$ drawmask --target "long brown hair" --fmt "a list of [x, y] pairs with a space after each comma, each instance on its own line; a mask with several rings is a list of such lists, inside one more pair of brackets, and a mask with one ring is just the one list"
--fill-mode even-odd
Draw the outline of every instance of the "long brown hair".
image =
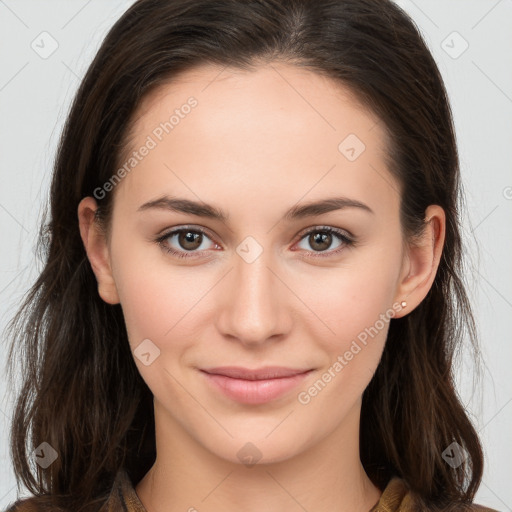
[[[110, 306], [99, 298], [95, 279], [80, 239], [76, 212], [79, 201], [113, 177], [129, 141], [129, 127], [141, 99], [180, 72], [207, 63], [250, 69], [256, 64], [286, 61], [324, 75], [349, 88], [363, 105], [381, 119], [388, 135], [387, 167], [401, 185], [401, 226], [408, 240], [423, 232], [425, 208], [436, 203], [446, 212], [446, 236], [442, 258], [432, 288], [419, 306], [405, 317], [392, 319], [382, 359], [363, 396], [360, 437], [360, 457], [369, 477], [382, 489], [392, 475], [401, 476], [424, 506], [441, 508], [451, 503], [470, 503], [480, 483], [483, 467], [481, 444], [454, 388], [452, 358], [466, 336], [478, 357], [475, 325], [462, 278], [459, 164], [451, 112], [441, 74], [414, 22], [390, 0], [138, 0], [112, 27], [83, 79], [70, 110], [59, 145], [52, 180], [49, 222], [42, 225], [41, 238], [45, 251], [45, 266], [12, 324], [11, 375], [19, 357], [22, 383], [12, 423], [11, 449], [16, 476], [43, 503], [51, 503], [52, 509], [97, 510], [105, 498], [117, 471], [123, 466], [135, 483], [147, 472], [156, 458], [152, 394], [138, 373], [129, 346], [120, 305]], [[31, 452], [44, 441], [57, 450], [58, 458], [46, 469], [32, 467]], [[467, 460], [455, 469], [445, 462], [441, 453], [454, 441], [468, 453]], [[103, 222], [108, 222], [113, 194], [106, 194], [99, 202]]]

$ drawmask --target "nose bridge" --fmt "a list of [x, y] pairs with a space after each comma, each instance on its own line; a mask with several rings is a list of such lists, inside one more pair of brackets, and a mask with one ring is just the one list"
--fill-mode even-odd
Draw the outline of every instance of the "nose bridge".
[[[241, 256], [234, 255], [234, 269], [222, 293], [226, 293], [226, 297], [222, 304], [219, 316], [219, 328], [224, 334], [236, 337], [241, 342], [248, 344], [262, 343], [270, 337], [284, 333], [289, 325], [286, 321], [286, 307], [283, 301], [282, 292], [279, 288], [275, 275], [268, 267], [272, 268], [272, 260], [270, 251], [263, 251], [254, 259], [245, 257], [243, 251]], [[245, 248], [242, 242], [238, 250]]]

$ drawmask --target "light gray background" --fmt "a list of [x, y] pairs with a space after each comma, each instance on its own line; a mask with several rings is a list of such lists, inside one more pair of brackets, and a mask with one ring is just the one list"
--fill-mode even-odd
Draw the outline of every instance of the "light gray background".
[[[477, 501], [502, 511], [512, 509], [512, 403], [510, 319], [512, 315], [512, 231], [509, 224], [512, 218], [512, 0], [396, 0], [413, 18], [426, 38], [447, 85], [455, 120], [467, 206], [464, 213], [465, 239], [469, 253], [467, 279], [480, 334], [486, 369], [478, 390], [473, 392], [472, 365], [465, 357], [458, 371], [460, 393], [480, 432], [486, 455], [486, 468]], [[48, 184], [57, 141], [73, 95], [103, 36], [133, 1], [93, 0], [0, 0], [0, 328], [2, 332], [40, 267], [34, 249], [42, 205], [47, 203]], [[0, 510], [4, 508], [18, 496], [8, 450], [8, 428], [12, 399], [2, 372], [0, 379]], [[7, 345], [3, 333], [0, 346], [4, 363]], [[42, 53], [52, 51], [52, 44], [59, 45], [49, 57]]]

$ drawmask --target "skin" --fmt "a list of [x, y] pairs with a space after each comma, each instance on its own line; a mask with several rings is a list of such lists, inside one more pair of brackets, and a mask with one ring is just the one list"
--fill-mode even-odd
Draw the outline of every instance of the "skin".
[[[315, 73], [284, 63], [271, 63], [246, 71], [202, 65], [151, 93], [140, 103], [133, 127], [130, 149], [139, 148], [156, 127], [193, 95], [199, 103], [115, 188], [113, 219], [106, 236], [94, 220], [95, 198], [83, 198], [78, 210], [82, 238], [103, 299], [110, 304], [121, 303], [132, 350], [148, 338], [161, 352], [148, 367], [134, 356], [135, 364], [154, 395], [157, 460], [135, 489], [148, 512], [172, 511], [368, 511], [382, 494], [369, 480], [359, 459], [359, 422], [362, 394], [378, 365], [389, 327], [389, 321], [307, 405], [299, 402], [296, 395], [312, 386], [351, 345], [354, 339], [396, 303], [408, 302], [395, 318], [408, 314], [424, 299], [434, 280], [444, 243], [445, 215], [441, 207], [432, 204], [424, 214], [428, 221], [423, 237], [414, 244], [404, 240], [399, 219], [399, 186], [384, 165], [385, 133], [380, 121], [359, 105], [347, 89]], [[223, 365], [257, 368], [269, 365], [315, 369], [298, 388], [269, 403], [254, 406], [235, 402], [207, 385], [198, 368]], [[183, 226], [207, 230], [196, 257], [184, 259], [171, 255], [154, 240], [168, 229]], [[160, 208], [138, 211], [141, 205], [165, 195], [203, 201], [222, 209], [230, 216], [226, 222]], [[291, 221], [282, 218], [291, 206], [342, 195], [368, 205], [374, 213], [358, 208], [347, 208]], [[358, 243], [347, 247], [334, 235], [323, 252], [308, 236], [310, 229], [331, 226], [351, 233]], [[357, 159], [349, 161], [337, 147], [352, 132], [367, 146]], [[251, 264], [236, 252], [238, 245], [250, 235], [264, 250]], [[242, 462], [236, 453], [250, 441], [262, 456], [252, 468]], [[194, 251], [174, 237], [166, 243], [178, 252]]]

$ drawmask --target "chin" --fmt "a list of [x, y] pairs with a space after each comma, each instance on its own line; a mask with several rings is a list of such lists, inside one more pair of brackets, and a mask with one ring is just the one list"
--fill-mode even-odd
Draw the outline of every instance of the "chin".
[[301, 440], [295, 438], [283, 431], [280, 436], [275, 435], [272, 439], [259, 435], [252, 436], [248, 431], [246, 433], [233, 438], [225, 439], [223, 443], [217, 440], [209, 438], [204, 447], [213, 454], [229, 462], [249, 467], [258, 466], [283, 462], [292, 458], [306, 449], [305, 445], [301, 450]]

